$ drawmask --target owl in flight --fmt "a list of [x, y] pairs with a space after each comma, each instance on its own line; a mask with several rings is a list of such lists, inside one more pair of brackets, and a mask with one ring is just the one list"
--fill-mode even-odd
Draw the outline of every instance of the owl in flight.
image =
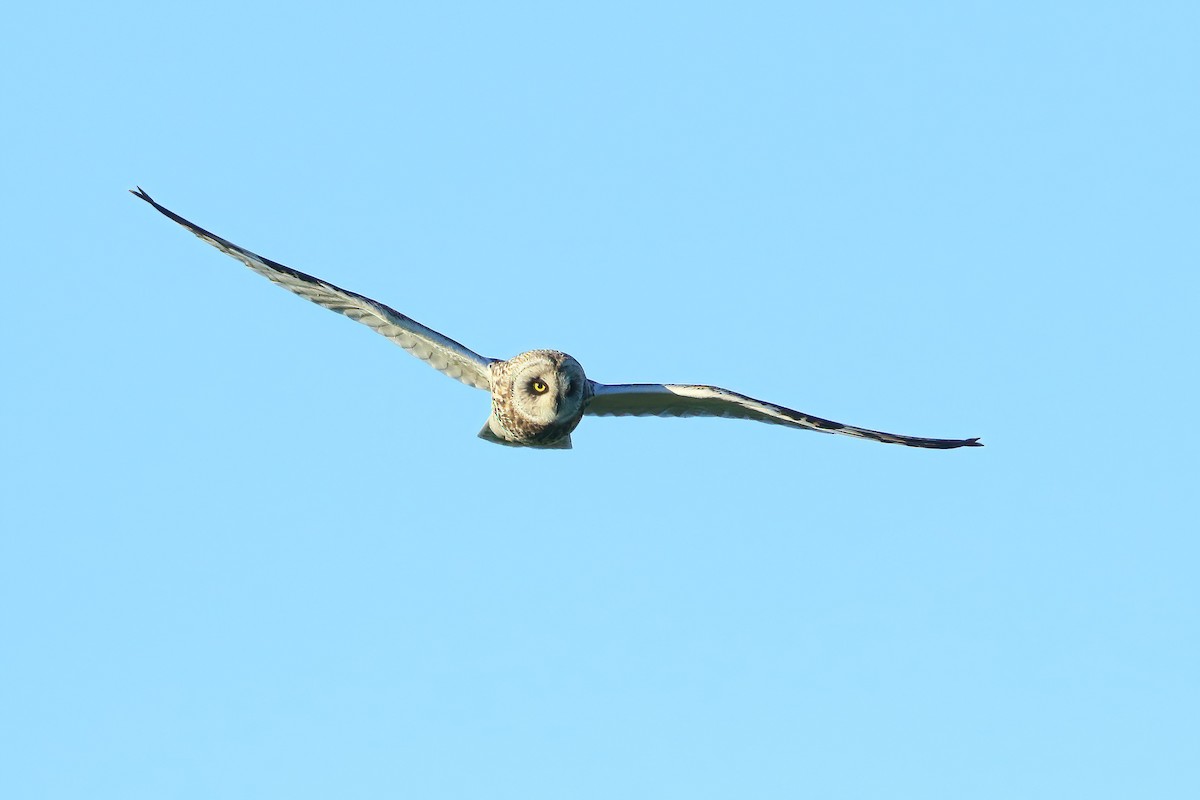
[[468, 385], [492, 393], [492, 412], [478, 436], [499, 444], [540, 448], [570, 449], [572, 432], [584, 416], [652, 416], [675, 417], [708, 416], [744, 419], [828, 433], [838, 433], [888, 443], [935, 449], [982, 446], [978, 439], [937, 439], [905, 436], [860, 428], [816, 417], [713, 386], [665, 384], [604, 384], [588, 379], [578, 361], [563, 352], [535, 349], [505, 360], [482, 357], [461, 344], [376, 301], [259, 256], [205, 230], [157, 203], [140, 188], [131, 192], [192, 233], [287, 290], [366, 325], [445, 374]]

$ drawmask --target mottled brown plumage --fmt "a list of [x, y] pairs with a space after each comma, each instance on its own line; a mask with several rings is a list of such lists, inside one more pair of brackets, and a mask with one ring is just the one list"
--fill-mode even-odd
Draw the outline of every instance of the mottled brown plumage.
[[[555, 446], [567, 439], [582, 419], [591, 388], [581, 365], [569, 355], [553, 350], [535, 350], [522, 353], [510, 360], [493, 362], [490, 366], [492, 379], [492, 415], [488, 423], [491, 433], [505, 443], [539, 447]], [[534, 386], [545, 386], [542, 392], [535, 391]]]

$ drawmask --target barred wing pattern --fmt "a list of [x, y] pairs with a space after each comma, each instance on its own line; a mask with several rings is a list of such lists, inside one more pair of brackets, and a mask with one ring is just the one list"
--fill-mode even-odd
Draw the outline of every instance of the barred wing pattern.
[[457, 342], [376, 301], [252, 253], [194, 224], [157, 203], [139, 187], [133, 194], [147, 202], [160, 212], [211, 245], [242, 262], [251, 269], [280, 286], [308, 300], [366, 325], [448, 376], [474, 387], [490, 391], [491, 383], [489, 365], [496, 359], [484, 358]]
[[584, 414], [598, 416], [721, 417], [745, 419], [829, 433], [838, 433], [888, 443], [932, 449], [950, 449], [968, 446], [983, 446], [976, 438], [958, 440], [911, 437], [855, 427], [813, 416], [713, 386], [660, 384], [633, 384], [607, 385], [592, 381], [592, 394]]

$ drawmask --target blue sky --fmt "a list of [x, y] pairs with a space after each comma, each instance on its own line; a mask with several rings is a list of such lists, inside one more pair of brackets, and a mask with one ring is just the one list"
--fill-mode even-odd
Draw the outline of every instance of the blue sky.
[[[641, 4], [340, 4], [324, 9], [216, 2], [201, 7], [119, 2], [9, 9], [0, 60], [4, 257], [5, 458], [0, 463], [0, 796], [30, 798], [1185, 797], [1200, 791], [1200, 641], [1192, 422], [1196, 408], [1199, 12], [1189, 3]], [[474, 437], [489, 411], [486, 396], [444, 378], [365, 328], [288, 295], [182, 231], [125, 192], [137, 183], [176, 211], [246, 247], [392, 305], [490, 357], [550, 346], [574, 354], [595, 380], [709, 382], [848, 423], [915, 435], [984, 438], [983, 450], [925, 451], [722, 420], [584, 420], [569, 453], [496, 448]]]

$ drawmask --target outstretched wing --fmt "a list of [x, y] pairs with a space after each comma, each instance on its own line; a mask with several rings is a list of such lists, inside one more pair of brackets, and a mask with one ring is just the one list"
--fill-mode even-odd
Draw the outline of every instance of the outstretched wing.
[[484, 358], [455, 341], [376, 301], [252, 253], [196, 225], [157, 203], [139, 187], [133, 194], [149, 203], [160, 212], [223, 252], [239, 260], [256, 272], [295, 294], [366, 325], [445, 374], [473, 387], [490, 390], [489, 364], [496, 359]]
[[983, 446], [977, 439], [937, 439], [905, 436], [849, 426], [748, 397], [722, 388], [701, 385], [641, 384], [606, 385], [592, 381], [592, 394], [584, 414], [598, 416], [723, 417], [745, 419], [830, 433], [838, 433], [883, 442], [923, 448], [949, 449], [967, 446]]

